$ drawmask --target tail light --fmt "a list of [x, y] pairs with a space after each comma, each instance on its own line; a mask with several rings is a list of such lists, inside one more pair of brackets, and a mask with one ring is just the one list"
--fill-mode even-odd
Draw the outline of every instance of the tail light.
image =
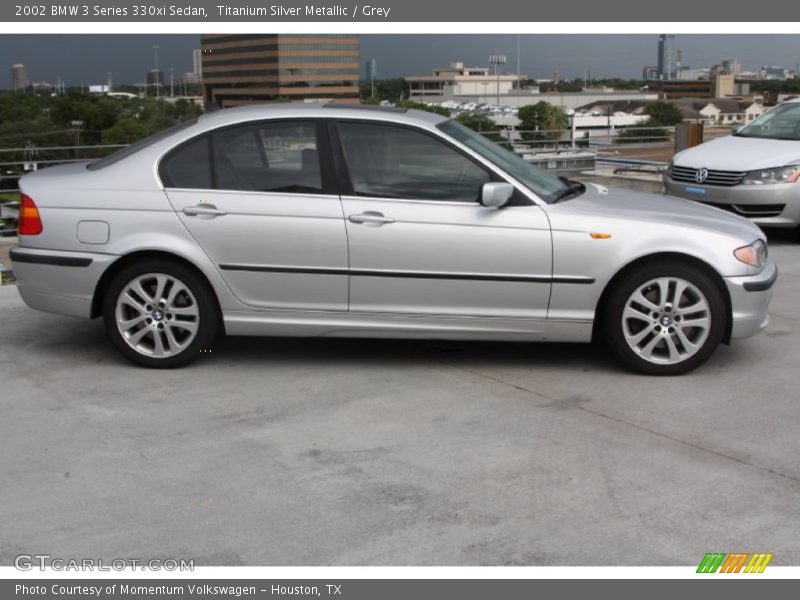
[[19, 212], [18, 225], [18, 234], [23, 235], [37, 235], [43, 232], [43, 227], [39, 212], [34, 202], [29, 196], [22, 194]]

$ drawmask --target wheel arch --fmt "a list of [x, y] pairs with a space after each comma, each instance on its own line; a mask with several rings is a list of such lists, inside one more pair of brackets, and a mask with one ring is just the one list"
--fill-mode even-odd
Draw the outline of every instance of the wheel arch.
[[168, 260], [179, 264], [191, 270], [207, 285], [213, 299], [218, 318], [222, 321], [222, 311], [217, 293], [205, 273], [190, 261], [177, 254], [161, 250], [138, 250], [122, 256], [112, 263], [101, 276], [95, 288], [92, 299], [90, 317], [94, 319], [103, 315], [103, 298], [108, 287], [116, 274], [129, 265], [142, 260], [155, 259]]
[[732, 306], [730, 294], [720, 273], [708, 263], [694, 256], [677, 252], [660, 252], [642, 256], [628, 263], [618, 270], [606, 285], [601, 294], [596, 307], [592, 336], [595, 341], [601, 333], [601, 316], [604, 311], [606, 302], [611, 291], [626, 274], [635, 269], [652, 263], [669, 261], [692, 266], [698, 268], [711, 277], [722, 295], [726, 309], [726, 326], [723, 340], [726, 344], [730, 342], [732, 327]]

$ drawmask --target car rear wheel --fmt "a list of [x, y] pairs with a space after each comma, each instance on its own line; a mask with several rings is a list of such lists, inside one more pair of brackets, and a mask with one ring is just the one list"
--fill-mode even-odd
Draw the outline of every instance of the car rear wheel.
[[677, 263], [656, 263], [635, 269], [623, 277], [611, 292], [602, 318], [606, 337], [613, 352], [626, 364], [639, 372], [650, 375], [677, 375], [691, 371], [705, 362], [723, 339], [726, 322], [726, 310], [723, 296], [715, 282], [699, 268]]
[[150, 260], [125, 267], [113, 278], [105, 294], [103, 314], [106, 331], [115, 347], [127, 358], [137, 365], [153, 368], [172, 368], [186, 365], [197, 358], [200, 353], [209, 349], [217, 333], [219, 320], [212, 294], [206, 282], [193, 271], [179, 264], [164, 260]]

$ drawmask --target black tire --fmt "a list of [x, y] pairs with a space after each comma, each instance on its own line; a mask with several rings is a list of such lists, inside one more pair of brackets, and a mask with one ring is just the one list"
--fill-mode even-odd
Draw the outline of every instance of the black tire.
[[[663, 261], [643, 265], [625, 274], [614, 284], [604, 304], [603, 314], [600, 315], [603, 332], [609, 348], [623, 363], [637, 372], [648, 375], [679, 375], [692, 371], [707, 361], [724, 337], [727, 319], [726, 304], [722, 293], [712, 277], [700, 268], [687, 264]], [[675, 278], [688, 282], [697, 288], [703, 295], [709, 308], [709, 320], [710, 326], [704, 342], [698, 344], [699, 348], [680, 362], [670, 363], [653, 362], [634, 350], [628, 342], [623, 329], [623, 313], [633, 293], [652, 280], [660, 278]], [[667, 333], [668, 328], [662, 326], [661, 335], [668, 336], [674, 341], [675, 337]], [[653, 325], [660, 325], [653, 315]], [[667, 350], [665, 341], [660, 343]], [[655, 332], [647, 336], [656, 336]], [[648, 337], [645, 342], [654, 338]], [[679, 349], [685, 348], [679, 344]]]
[[[212, 289], [204, 279], [193, 270], [177, 262], [166, 259], [148, 259], [125, 266], [112, 279], [105, 292], [103, 299], [103, 319], [106, 331], [112, 343], [123, 356], [136, 365], [149, 368], [173, 368], [185, 366], [210, 350], [220, 330], [220, 317]], [[150, 356], [134, 349], [125, 339], [117, 324], [117, 301], [123, 290], [137, 278], [149, 274], [164, 274], [173, 278], [185, 286], [193, 297], [192, 305], [196, 304], [199, 317], [195, 337], [183, 348], [168, 356], [158, 357]]]

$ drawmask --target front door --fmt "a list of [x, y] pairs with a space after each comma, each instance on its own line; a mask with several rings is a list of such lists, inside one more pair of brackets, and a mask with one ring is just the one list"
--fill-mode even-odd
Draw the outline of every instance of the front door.
[[348, 267], [346, 234], [341, 205], [330, 168], [322, 168], [331, 157], [324, 142], [326, 131], [314, 121], [294, 120], [290, 121], [269, 121], [221, 129], [182, 145], [162, 162], [160, 171], [170, 202], [187, 228], [214, 263], [233, 292], [242, 302], [255, 307], [289, 309], [346, 310], [348, 297], [347, 271]]
[[551, 235], [545, 213], [536, 205], [509, 206], [500, 209], [483, 207], [478, 201], [482, 184], [496, 178], [477, 162], [432, 133], [405, 126], [354, 121], [339, 121], [337, 128], [342, 157], [345, 163], [347, 192], [342, 198], [349, 244], [350, 268], [350, 311], [406, 314], [505, 317], [546, 317], [551, 285]]

